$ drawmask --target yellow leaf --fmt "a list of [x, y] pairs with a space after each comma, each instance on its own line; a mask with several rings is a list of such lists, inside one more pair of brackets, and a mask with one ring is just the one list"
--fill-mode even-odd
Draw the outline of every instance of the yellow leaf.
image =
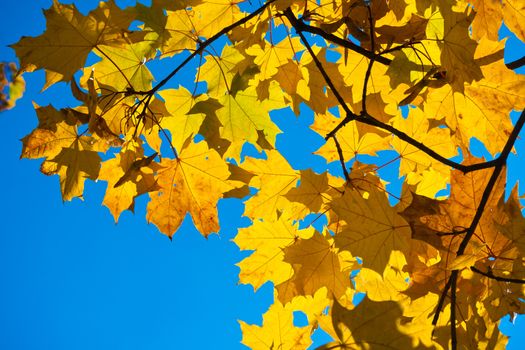
[[354, 256], [361, 257], [363, 261], [363, 266], [382, 274], [389, 261], [392, 251], [397, 251], [405, 253], [409, 250], [410, 231], [406, 222], [389, 203], [384, 191], [368, 182], [374, 180], [366, 178], [360, 180], [352, 180], [356, 187], [346, 189], [344, 195], [331, 201], [332, 210], [336, 213], [339, 219], [343, 220], [346, 224], [341, 227], [335, 236], [336, 248], [349, 251]]
[[[366, 298], [353, 310], [346, 309], [335, 300], [332, 307], [331, 314], [334, 329], [337, 337], [337, 341], [326, 344], [320, 347], [319, 350], [326, 350], [338, 347], [343, 349], [347, 348], [370, 349], [408, 349], [412, 348], [412, 342], [410, 337], [400, 326], [402, 315], [402, 311], [399, 305], [394, 301], [374, 302]], [[372, 327], [367, 325], [376, 325]]]
[[12, 45], [21, 61], [21, 71], [30, 71], [43, 68], [48, 72], [47, 87], [61, 80], [68, 81], [72, 79], [74, 73], [83, 66], [89, 53], [98, 45], [120, 46], [126, 44], [126, 33], [134, 17], [117, 7], [113, 1], [101, 2], [98, 8], [90, 12], [87, 16], [83, 16], [74, 5], [64, 5], [55, 0], [51, 8], [44, 11], [47, 21], [47, 28], [44, 34], [38, 37], [24, 37], [16, 44]]
[[220, 56], [216, 57], [212, 55], [206, 56], [206, 61], [200, 68], [199, 76], [206, 80], [207, 86], [208, 87], [207, 94], [212, 97], [217, 98], [227, 93], [231, 93], [232, 81], [237, 72], [235, 68], [237, 67], [238, 63], [244, 59], [244, 56], [240, 54], [240, 52], [232, 46], [225, 46]]
[[115, 158], [103, 162], [100, 170], [99, 179], [109, 182], [104, 198], [103, 203], [108, 208], [117, 222], [122, 211], [133, 208], [135, 198], [140, 195], [157, 189], [154, 177], [154, 171], [147, 162], [142, 161], [149, 158], [143, 158], [143, 149], [136, 141], [130, 140], [124, 144], [120, 153], [116, 154]]
[[523, 42], [525, 42], [525, 4], [520, 0], [503, 0], [503, 18], [506, 26]]
[[[387, 140], [379, 135], [371, 132], [360, 135], [357, 122], [351, 121], [338, 131], [337, 138], [342, 150], [343, 158], [347, 161], [364, 154], [375, 156], [377, 151], [386, 149], [388, 144]], [[327, 114], [317, 114], [313, 124], [311, 128], [324, 137], [330, 132], [341, 122], [341, 118], [337, 118], [328, 112]], [[328, 139], [315, 153], [324, 157], [328, 162], [339, 161], [339, 155], [334, 140]]]
[[[280, 131], [270, 118], [269, 115], [269, 110], [285, 107], [279, 99], [260, 101], [255, 89], [251, 87], [245, 90], [237, 92], [235, 95], [227, 94], [219, 98], [219, 102], [223, 107], [216, 111], [218, 119], [222, 125], [220, 132], [221, 137], [232, 142], [226, 156], [239, 160], [242, 147], [246, 141], [256, 146], [259, 138], [258, 131], [262, 131], [270, 144], [274, 147], [276, 136]], [[275, 91], [276, 85], [273, 84], [272, 91]]]
[[187, 140], [192, 136], [198, 133], [200, 127], [204, 119], [204, 114], [190, 114], [190, 110], [197, 102], [190, 92], [181, 86], [177, 89], [170, 89], [162, 90], [158, 93], [165, 101], [166, 108], [169, 114], [160, 120], [160, 126], [169, 131], [171, 136], [171, 140], [174, 147], [178, 150], [182, 149]]
[[[445, 188], [450, 180], [450, 168], [432, 158], [418, 148], [407, 143], [394, 136], [391, 142], [392, 146], [399, 154], [401, 160], [399, 172], [401, 176], [407, 176], [407, 184], [418, 184], [416, 193], [424, 195], [433, 198], [437, 192]], [[400, 114], [392, 120], [392, 124], [396, 129], [402, 131], [409, 136], [425, 145], [446, 158], [451, 158], [457, 154], [452, 140], [450, 136], [450, 130], [446, 128], [430, 127], [430, 120], [426, 117], [425, 113], [418, 108], [411, 109], [407, 118], [403, 118]]]
[[299, 177], [298, 172], [293, 169], [282, 155], [277, 151], [273, 150], [267, 152], [267, 160], [247, 158], [241, 166], [241, 168], [255, 175], [250, 181], [249, 185], [260, 190], [246, 202], [245, 215], [251, 218], [275, 219], [280, 211], [289, 206], [291, 202], [284, 196], [294, 187]]
[[351, 286], [350, 279], [351, 265], [347, 261], [341, 262], [337, 251], [334, 247], [333, 239], [325, 234], [316, 233], [310, 239], [301, 239], [295, 244], [284, 249], [284, 261], [289, 263], [293, 266], [294, 274], [292, 278], [276, 286], [278, 293], [279, 300], [285, 304], [290, 301], [296, 296], [313, 295], [320, 289], [324, 287], [328, 288], [328, 295], [334, 298], [338, 298], [344, 295]]
[[284, 307], [277, 300], [263, 316], [263, 325], [261, 326], [247, 324], [243, 321], [239, 321], [243, 335], [242, 343], [252, 349], [261, 350], [271, 350], [275, 349], [286, 350], [305, 349], [311, 344], [310, 335], [312, 328], [311, 326], [301, 327], [295, 327], [293, 323], [293, 310], [288, 306]]
[[503, 19], [501, 1], [497, 0], [472, 0], [472, 1], [476, 14], [472, 23], [472, 35], [474, 39], [478, 40], [485, 36], [486, 36], [491, 40], [498, 40], [498, 32]]
[[194, 225], [205, 237], [211, 233], [219, 231], [217, 208], [217, 201], [223, 197], [223, 193], [235, 188], [228, 180], [229, 174], [227, 165], [215, 151], [208, 149], [205, 142], [191, 143], [179, 153], [179, 158], [175, 159], [163, 158], [160, 164], [161, 168], [155, 178], [160, 189], [149, 194], [151, 199], [147, 207], [147, 220], [155, 224], [161, 232], [170, 237], [177, 231], [187, 213], [191, 215]]
[[301, 238], [308, 239], [313, 235], [314, 231], [311, 227], [310, 229], [299, 230], [297, 224], [292, 224], [291, 219], [285, 215], [281, 215], [277, 221], [254, 221], [253, 225], [246, 228], [240, 229], [234, 240], [241, 250], [253, 250], [253, 253], [238, 264], [241, 270], [239, 274], [240, 283], [250, 284], [257, 290], [261, 286], [268, 281], [278, 284], [287, 280], [291, 277], [293, 273], [292, 266], [283, 260], [284, 256], [284, 249], [294, 244]]
[[195, 33], [197, 37], [204, 37], [208, 38], [214, 35], [227, 26], [245, 16], [240, 10], [237, 2], [229, 0], [215, 0], [213, 1], [200, 4], [193, 7], [191, 13], [186, 15], [191, 17], [191, 21]]
[[366, 268], [361, 268], [355, 279], [356, 291], [366, 293], [369, 299], [375, 301], [397, 301], [405, 298], [405, 296], [401, 293], [408, 288], [409, 282], [409, 274], [403, 271], [403, 269], [406, 264], [406, 260], [403, 254], [398, 251], [392, 251], [388, 264], [382, 275], [381, 275], [374, 271]]
[[60, 182], [63, 201], [69, 201], [76, 197], [82, 198], [84, 187], [84, 182], [86, 178], [93, 180], [97, 179], [100, 167], [101, 159], [97, 152], [90, 150], [90, 146], [86, 147], [86, 143], [77, 138], [68, 148], [62, 148], [61, 152], [52, 159], [48, 160], [47, 162], [55, 163], [56, 169], [54, 172], [60, 176]]
[[146, 91], [151, 89], [153, 78], [152, 74], [146, 66], [145, 63], [155, 55], [149, 42], [141, 42], [120, 47], [115, 47], [103, 45], [98, 45], [95, 52], [102, 60], [91, 66], [84, 69], [84, 74], [81, 79], [81, 83], [84, 87], [92, 72], [94, 72], [94, 76], [98, 83], [111, 86], [118, 91], [126, 91], [127, 88], [131, 88], [136, 91]]
[[260, 67], [260, 71], [259, 80], [263, 81], [271, 78], [277, 74], [279, 67], [287, 64], [288, 60], [296, 58], [297, 53], [301, 52], [300, 39], [297, 37], [287, 37], [276, 44], [265, 41], [263, 46], [257, 45], [246, 50], [247, 54], [255, 57], [254, 63]]

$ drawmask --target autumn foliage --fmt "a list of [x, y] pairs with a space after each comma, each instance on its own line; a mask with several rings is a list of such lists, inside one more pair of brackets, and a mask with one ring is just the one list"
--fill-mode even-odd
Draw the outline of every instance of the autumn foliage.
[[[20, 60], [21, 73], [45, 68], [46, 88], [58, 82], [68, 82], [78, 105], [62, 109], [35, 105], [39, 125], [23, 139], [22, 158], [43, 158], [42, 173], [58, 175], [64, 201], [82, 197], [86, 179], [107, 182], [104, 202], [116, 221], [124, 210], [132, 210], [137, 196], [148, 196], [146, 219], [169, 237], [175, 234], [187, 214], [204, 237], [219, 231], [217, 204], [222, 198], [239, 198], [252, 225], [239, 230], [234, 243], [252, 253], [240, 263], [239, 282], [258, 288], [268, 282], [274, 283], [274, 303], [263, 317], [263, 326], [240, 323], [244, 344], [253, 349], [306, 349], [311, 343], [311, 332], [320, 327], [334, 339], [319, 349], [504, 349], [507, 340], [497, 327], [502, 317], [525, 313], [525, 219], [522, 214], [517, 188], [505, 196], [507, 160], [525, 120], [525, 112], [513, 124], [510, 112], [525, 110], [525, 77], [513, 71], [525, 62], [503, 63], [506, 42], [497, 35], [502, 23], [520, 39], [525, 42], [525, 2], [521, 0], [276, 0], [247, 2], [224, 0], [153, 0], [150, 6], [140, 4], [122, 10], [112, 1], [102, 2], [86, 15], [57, 1], [44, 12], [48, 27], [39, 37], [24, 37], [12, 46]], [[274, 145], [280, 130], [269, 113], [288, 108], [298, 114], [305, 107], [316, 115], [310, 128], [327, 141], [316, 153], [328, 162], [338, 163], [340, 172], [317, 173], [309, 169], [294, 169]], [[405, 180], [400, 194], [389, 193], [377, 170], [389, 167]], [[400, 164], [362, 164], [359, 156], [374, 155], [383, 150], [395, 150]], [[479, 139], [494, 158], [488, 161], [471, 155], [470, 140]], [[167, 88], [184, 70], [192, 70], [196, 81], [177, 88]], [[155, 77], [148, 67], [155, 61], [169, 65], [170, 74]], [[309, 318], [306, 327], [293, 326], [293, 311], [301, 311]], [[247, 143], [264, 153], [261, 157], [244, 156]], [[319, 217], [327, 223], [320, 232], [311, 225]], [[354, 298], [358, 293], [367, 293], [361, 302]]]

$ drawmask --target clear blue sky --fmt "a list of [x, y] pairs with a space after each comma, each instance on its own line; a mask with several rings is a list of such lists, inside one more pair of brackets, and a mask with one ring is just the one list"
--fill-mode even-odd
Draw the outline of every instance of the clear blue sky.
[[[258, 323], [271, 302], [272, 290], [268, 284], [255, 294], [251, 287], [238, 285], [238, 269], [235, 265], [244, 256], [231, 241], [238, 226], [248, 224], [240, 218], [242, 206], [233, 200], [220, 202], [221, 233], [205, 240], [187, 220], [171, 242], [153, 226], [146, 223], [144, 201], [139, 201], [136, 214], [124, 213], [118, 225], [114, 224], [108, 210], [101, 206], [105, 184], [87, 182], [85, 200], [62, 204], [57, 177], [47, 177], [39, 173], [40, 161], [20, 160], [21, 140], [37, 124], [32, 101], [42, 105], [66, 106], [70, 101], [60, 93], [67, 86], [60, 84], [39, 95], [39, 89], [44, 85], [42, 72], [26, 75], [28, 90], [14, 110], [0, 114], [0, 130], [4, 152], [0, 182], [3, 186], [0, 216], [0, 349], [198, 349], [242, 349], [238, 318], [250, 323]], [[19, 0], [3, 2], [3, 29], [0, 38], [0, 61], [15, 60], [13, 51], [5, 46], [19, 40], [21, 35], [38, 35], [46, 28], [41, 9], [49, 7], [52, 0]], [[312, 116], [306, 113], [298, 119], [284, 115], [276, 116], [275, 120], [288, 136], [278, 138], [278, 146], [296, 168], [304, 168], [313, 160], [317, 170], [325, 166], [309, 154], [322, 142], [316, 137], [300, 138]], [[514, 336], [508, 349], [520, 349], [520, 334], [525, 332], [525, 320], [519, 317], [514, 328], [505, 327], [506, 333]], [[516, 57], [525, 52], [524, 46], [514, 39], [515, 50], [509, 54]], [[82, 0], [76, 2], [80, 9], [92, 8], [98, 1]], [[512, 159], [511, 176], [514, 180], [520, 176], [517, 160]], [[519, 140], [517, 150], [525, 153], [524, 142]], [[302, 154], [298, 153], [297, 141], [303, 143]], [[120, 4], [129, 4], [135, 1], [116, 1]]]

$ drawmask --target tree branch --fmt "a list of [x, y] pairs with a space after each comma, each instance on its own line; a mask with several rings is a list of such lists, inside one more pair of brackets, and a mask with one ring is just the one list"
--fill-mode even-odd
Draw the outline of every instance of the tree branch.
[[525, 66], [525, 56], [522, 57], [514, 61], [510, 62], [506, 64], [507, 68], [512, 69], [512, 70], [517, 69], [523, 66]]
[[[365, 112], [367, 111], [366, 106], [367, 89], [369, 80], [370, 79], [372, 67], [375, 61], [377, 56], [374, 54], [372, 58], [370, 60], [368, 64], [367, 70], [365, 74], [362, 95], [362, 111]], [[367, 5], [368, 17], [370, 28], [370, 35], [371, 49], [373, 53], [375, 53], [375, 45], [374, 24], [371, 9], [369, 5]]]
[[478, 170], [494, 167], [498, 160], [498, 158], [486, 162], [469, 165], [465, 165], [451, 160], [442, 156], [427, 146], [388, 124], [382, 122], [374, 118], [370, 114], [366, 113], [362, 115], [356, 116], [356, 120], [365, 124], [377, 127], [390, 132], [402, 140], [419, 149], [431, 157], [466, 174], [467, 173]]
[[[479, 223], [497, 180], [504, 166], [506, 165], [507, 159], [522, 128], [525, 123], [525, 109], [521, 114], [499, 157], [495, 159], [494, 170], [486, 186], [471, 224], [461, 242], [456, 253], [456, 257], [463, 255]], [[454, 270], [451, 275], [441, 295], [433, 322], [433, 325], [436, 325], [443, 306], [443, 300], [448, 290], [447, 286], [454, 286], [451, 290], [451, 322], [453, 315], [455, 318], [456, 298], [456, 289], [455, 287], [459, 270]], [[451, 329], [452, 345], [453, 350], [457, 348], [455, 324]], [[454, 315], [452, 311], [454, 308]]]
[[514, 283], [519, 284], [525, 284], [525, 280], [518, 279], [512, 278], [507, 278], [494, 275], [490, 269], [488, 272], [484, 272], [480, 270], [473, 266], [470, 269], [474, 272], [475, 272], [489, 278], [497, 281]]
[[348, 40], [341, 38], [330, 33], [328, 33], [317, 27], [314, 27], [306, 24], [302, 21], [296, 18], [290, 8], [285, 10], [284, 14], [290, 22], [297, 32], [307, 32], [318, 35], [331, 42], [351, 50], [364, 56], [371, 59], [374, 58], [380, 63], [385, 65], [389, 65], [393, 60], [386, 58], [382, 56], [376, 56], [374, 52], [369, 51], [354, 43]]
[[334, 140], [339, 158], [343, 172], [345, 178], [347, 182], [350, 182], [351, 180], [347, 169], [345, 163], [343, 152], [341, 147], [335, 135], [333, 135], [332, 138]]

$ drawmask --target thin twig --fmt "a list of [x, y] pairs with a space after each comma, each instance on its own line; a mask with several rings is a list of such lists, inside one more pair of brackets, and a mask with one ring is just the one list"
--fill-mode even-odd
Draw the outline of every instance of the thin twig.
[[489, 278], [497, 281], [514, 283], [519, 284], [525, 284], [525, 280], [513, 278], [508, 278], [494, 275], [490, 269], [488, 272], [484, 272], [480, 270], [473, 266], [469, 268], [472, 270], [472, 271], [482, 275]]

